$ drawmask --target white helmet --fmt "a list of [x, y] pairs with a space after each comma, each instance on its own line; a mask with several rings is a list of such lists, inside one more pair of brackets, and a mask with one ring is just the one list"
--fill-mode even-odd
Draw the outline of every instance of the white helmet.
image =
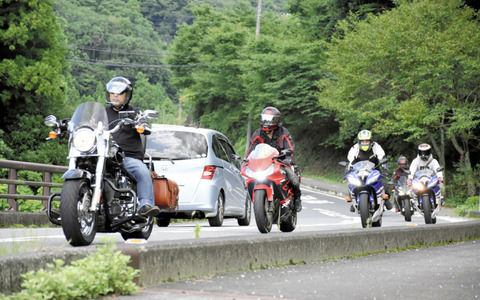
[[362, 130], [357, 134], [359, 145], [361, 150], [366, 152], [367, 151], [370, 149], [371, 145], [371, 141], [372, 133], [368, 130]]
[[418, 146], [418, 155], [422, 160], [427, 161], [429, 158], [431, 154], [431, 147], [430, 145], [426, 143], [423, 143]]

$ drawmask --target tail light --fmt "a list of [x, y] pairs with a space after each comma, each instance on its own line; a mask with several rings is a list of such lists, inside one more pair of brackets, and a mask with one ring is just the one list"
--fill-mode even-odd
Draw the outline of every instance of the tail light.
[[212, 180], [215, 173], [216, 167], [214, 166], [205, 166], [203, 171], [201, 179], [203, 179]]

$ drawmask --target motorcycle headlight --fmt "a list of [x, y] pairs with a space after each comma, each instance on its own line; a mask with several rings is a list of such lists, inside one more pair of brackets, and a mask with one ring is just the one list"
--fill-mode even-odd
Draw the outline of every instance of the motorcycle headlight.
[[78, 151], [83, 152], [88, 152], [92, 150], [95, 145], [96, 141], [96, 137], [95, 136], [94, 131], [88, 128], [83, 128], [81, 129], [80, 129], [75, 132], [72, 140], [72, 144]]
[[253, 178], [259, 181], [262, 181], [266, 179], [269, 175], [273, 174], [274, 170], [274, 164], [271, 164], [268, 168], [262, 171], [254, 171], [252, 170], [247, 166], [245, 170], [245, 173], [248, 177]]
[[424, 186], [421, 182], [417, 181], [414, 181], [412, 185], [412, 186], [415, 190], [420, 191], [424, 190]]
[[373, 175], [368, 177], [366, 181], [367, 186], [368, 184], [372, 184], [378, 181], [380, 176], [380, 173], [375, 173], [377, 174], [373, 174]]
[[434, 178], [436, 179], [431, 180], [428, 184], [428, 188], [432, 188], [436, 186], [438, 183], [438, 179]]
[[362, 185], [362, 181], [359, 178], [352, 174], [348, 174], [350, 175], [347, 175], [346, 179], [348, 183], [352, 185], [357, 186], [357, 187]]

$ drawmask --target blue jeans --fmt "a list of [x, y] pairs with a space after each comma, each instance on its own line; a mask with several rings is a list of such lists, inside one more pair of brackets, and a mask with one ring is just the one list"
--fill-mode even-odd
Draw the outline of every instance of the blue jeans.
[[135, 158], [125, 157], [123, 163], [123, 168], [136, 180], [137, 184], [137, 196], [139, 200], [139, 208], [147, 204], [154, 206], [154, 196], [152, 180], [149, 169], [147, 167], [144, 162]]

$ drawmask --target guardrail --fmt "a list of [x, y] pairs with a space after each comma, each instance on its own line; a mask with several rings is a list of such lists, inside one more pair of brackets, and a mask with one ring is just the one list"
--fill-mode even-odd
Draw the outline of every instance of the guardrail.
[[[0, 178], [0, 184], [8, 184], [8, 189], [7, 194], [0, 194], [0, 199], [7, 199], [7, 202], [13, 211], [18, 211], [18, 199], [37, 200], [42, 201], [42, 204], [46, 209], [47, 205], [47, 201], [51, 193], [51, 188], [58, 187], [62, 187], [62, 184], [58, 183], [52, 183], [52, 174], [57, 173], [63, 173], [69, 169], [65, 166], [61, 166], [45, 164], [0, 159], [0, 168], [8, 168], [8, 179]], [[43, 181], [34, 181], [18, 180], [18, 170], [26, 170], [43, 172]], [[36, 186], [43, 187], [42, 195], [23, 195], [17, 193], [17, 186], [19, 185]]]

